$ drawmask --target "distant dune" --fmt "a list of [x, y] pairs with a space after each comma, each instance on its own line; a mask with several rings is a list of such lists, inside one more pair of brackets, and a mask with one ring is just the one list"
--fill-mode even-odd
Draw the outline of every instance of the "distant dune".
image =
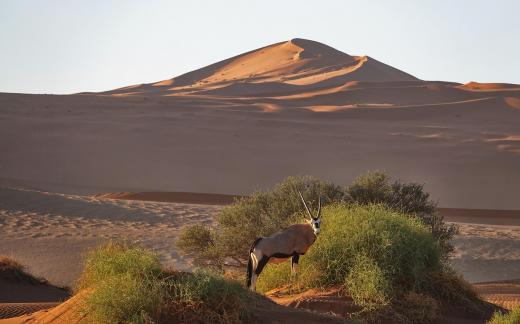
[[518, 194], [520, 155], [520, 86], [512, 84], [459, 83], [438, 81], [424, 81], [367, 56], [349, 55], [313, 40], [293, 39], [248, 52], [168, 80], [131, 86], [104, 92], [61, 95], [0, 94], [0, 185], [78, 194], [94, 194], [108, 192], [155, 192], [159, 191], [202, 192], [242, 195], [271, 186], [288, 175], [309, 174], [346, 185], [358, 174], [368, 169], [384, 169], [402, 180], [426, 183], [426, 188], [443, 207], [499, 209], [520, 209]]
[[461, 86], [461, 88], [463, 88], [473, 90], [503, 90], [507, 89], [514, 90], [518, 90], [520, 89], [520, 85], [504, 83], [486, 83], [470, 82]]

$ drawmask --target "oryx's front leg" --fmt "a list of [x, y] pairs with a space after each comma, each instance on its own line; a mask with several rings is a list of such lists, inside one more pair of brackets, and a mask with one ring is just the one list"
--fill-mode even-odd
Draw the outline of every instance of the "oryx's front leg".
[[300, 255], [296, 253], [294, 253], [292, 257], [291, 264], [291, 272], [293, 275], [296, 274], [298, 262], [299, 262], [299, 257]]

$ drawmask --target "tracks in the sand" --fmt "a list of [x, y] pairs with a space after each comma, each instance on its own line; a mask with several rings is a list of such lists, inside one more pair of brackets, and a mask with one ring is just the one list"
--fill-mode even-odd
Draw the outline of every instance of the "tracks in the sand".
[[0, 319], [5, 319], [9, 318], [16, 317], [32, 313], [38, 311], [52, 308], [60, 304], [59, 302], [40, 302], [38, 303], [0, 303]]

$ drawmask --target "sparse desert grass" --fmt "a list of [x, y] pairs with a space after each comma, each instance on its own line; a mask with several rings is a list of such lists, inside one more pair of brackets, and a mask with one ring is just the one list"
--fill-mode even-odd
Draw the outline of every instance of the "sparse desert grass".
[[88, 254], [84, 272], [79, 280], [78, 289], [87, 289], [91, 291], [84, 301], [80, 310], [93, 323], [158, 323], [181, 322], [214, 323], [239, 323], [248, 317], [248, 301], [252, 296], [240, 285], [207, 272], [191, 274], [165, 270], [161, 267], [157, 254], [136, 246], [123, 243], [110, 242], [97, 248]]
[[520, 307], [517, 307], [510, 312], [506, 314], [503, 314], [499, 312], [496, 312], [488, 323], [491, 324], [516, 324], [520, 323]]
[[449, 267], [444, 266], [442, 271], [433, 271], [428, 274], [427, 279], [422, 285], [421, 290], [433, 297], [441, 304], [445, 306], [455, 306], [460, 307], [474, 314], [482, 314], [489, 311], [489, 305], [483, 301], [473, 287], [469, 283], [464, 280], [462, 276]]

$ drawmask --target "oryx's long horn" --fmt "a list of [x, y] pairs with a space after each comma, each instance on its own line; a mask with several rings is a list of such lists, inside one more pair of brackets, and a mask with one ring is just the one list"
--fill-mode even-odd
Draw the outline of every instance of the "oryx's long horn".
[[298, 190], [298, 192], [303, 203], [306, 210], [308, 214], [311, 218], [312, 219], [313, 217], [303, 197], [302, 193]]
[[321, 210], [321, 195], [319, 198], [318, 210], [316, 219], [319, 218], [320, 218]]

